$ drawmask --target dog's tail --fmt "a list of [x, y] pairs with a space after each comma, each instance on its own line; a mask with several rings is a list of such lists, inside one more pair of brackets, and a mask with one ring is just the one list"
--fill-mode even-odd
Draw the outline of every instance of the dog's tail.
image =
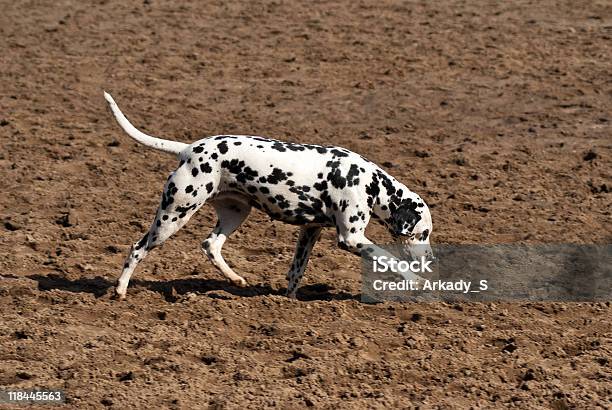
[[178, 154], [189, 145], [181, 142], [167, 140], [154, 137], [146, 134], [140, 131], [133, 126], [124, 115], [118, 107], [111, 95], [104, 91], [104, 96], [109, 105], [111, 110], [122, 129], [131, 137], [140, 143], [146, 146], [169, 153]]

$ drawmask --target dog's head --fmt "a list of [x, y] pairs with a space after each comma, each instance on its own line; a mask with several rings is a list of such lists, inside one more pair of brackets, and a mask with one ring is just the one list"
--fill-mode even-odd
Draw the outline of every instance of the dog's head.
[[389, 223], [391, 232], [396, 239], [400, 241], [406, 251], [415, 259], [419, 258], [423, 256], [428, 259], [433, 259], [433, 253], [430, 244], [430, 238], [432, 231], [432, 218], [428, 207], [422, 199], [418, 197], [417, 201], [411, 200], [404, 201], [391, 212]]

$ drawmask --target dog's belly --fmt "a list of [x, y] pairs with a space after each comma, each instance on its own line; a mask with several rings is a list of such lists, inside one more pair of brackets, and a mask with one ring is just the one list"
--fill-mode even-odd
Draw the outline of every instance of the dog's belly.
[[[266, 185], [262, 185], [252, 184], [245, 186], [238, 184], [230, 183], [228, 187], [218, 194], [214, 200], [222, 200], [225, 198], [231, 198], [248, 204], [264, 212], [269, 215], [271, 219], [276, 220], [295, 225], [314, 224], [312, 225], [333, 226], [333, 202], [329, 208], [325, 204], [324, 200], [319, 197], [302, 192], [298, 194], [284, 189], [271, 189]], [[251, 187], [259, 188], [254, 192], [249, 192], [255, 190]], [[264, 193], [258, 189], [263, 188]]]

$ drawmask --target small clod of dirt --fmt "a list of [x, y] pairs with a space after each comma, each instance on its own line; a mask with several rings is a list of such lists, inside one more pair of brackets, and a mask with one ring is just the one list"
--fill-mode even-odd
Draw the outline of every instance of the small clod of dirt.
[[128, 372], [124, 372], [117, 374], [117, 379], [122, 382], [130, 381], [135, 380], [136, 376], [133, 371], [126, 371]]
[[596, 152], [592, 150], [588, 150], [583, 156], [583, 160], [586, 161], [592, 161], [598, 158], [598, 156]]

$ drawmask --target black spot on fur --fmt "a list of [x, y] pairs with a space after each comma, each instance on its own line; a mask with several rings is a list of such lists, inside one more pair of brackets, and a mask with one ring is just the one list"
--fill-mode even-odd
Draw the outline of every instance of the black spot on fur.
[[347, 179], [347, 183], [349, 187], [360, 184], [359, 183], [359, 178], [356, 177], [358, 177], [360, 172], [358, 166], [354, 164], [353, 163], [350, 167], [349, 171], [346, 178]]
[[347, 179], [343, 177], [339, 168], [336, 168], [327, 174], [327, 179], [335, 188], [342, 189], [346, 186], [347, 181], [345, 180]]
[[237, 175], [236, 179], [240, 182], [245, 183], [248, 181], [254, 181], [257, 176], [258, 176], [258, 172], [247, 166]]
[[267, 175], [267, 182], [271, 184], [276, 184], [283, 181], [287, 179], [287, 175], [280, 169], [278, 168], [274, 168], [272, 172], [268, 177]]
[[366, 194], [368, 195], [367, 202], [369, 207], [372, 207], [374, 202], [375, 197], [377, 199], [380, 192], [380, 188], [378, 183], [378, 179], [375, 174], [374, 176], [373, 174], [373, 178], [370, 184], [366, 185]]
[[[382, 185], [386, 190], [388, 196], [391, 196], [397, 193], [394, 185], [390, 178], [385, 174], [381, 171], [379, 170], [377, 173], [378, 178], [380, 178]], [[401, 193], [397, 195], [401, 196]]]
[[218, 148], [220, 153], [222, 154], [226, 154], [228, 151], [228, 146], [225, 140], [217, 145], [217, 149]]
[[427, 229], [422, 232], [420, 240], [423, 241], [427, 240], [427, 239], [429, 235], [429, 230]]
[[198, 147], [194, 147], [193, 150], [194, 153], [199, 153], [203, 152], [204, 148], [201, 146], [196, 146]]
[[290, 203], [281, 195], [279, 194], [275, 196], [275, 198], [278, 202], [278, 204], [279, 208], [284, 209], [286, 209], [290, 207]]
[[225, 160], [224, 159], [221, 163], [221, 167], [227, 169], [231, 173], [235, 174], [239, 174], [244, 166], [244, 161], [240, 161], [237, 159], [232, 159], [231, 161]]
[[174, 183], [170, 182], [167, 187], [163, 194], [162, 193], [161, 209], [164, 210], [170, 205], [171, 205], [174, 201], [173, 195], [176, 194], [177, 190], [178, 190]]
[[321, 199], [327, 208], [330, 208], [332, 205], [332, 201], [331, 197], [328, 192], [329, 191], [323, 191], [320, 196]]
[[285, 144], [281, 142], [277, 141], [276, 141], [272, 144], [271, 148], [277, 151], [282, 152], [286, 152]]
[[149, 237], [149, 233], [148, 233], [143, 236], [143, 237], [137, 244], [135, 247], [136, 251], [140, 249], [147, 244]]
[[327, 181], [324, 180], [324, 181], [317, 182], [313, 184], [313, 188], [317, 190], [318, 191], [323, 191], [327, 189], [328, 187]]
[[208, 163], [207, 161], [206, 163], [202, 164], [200, 164], [200, 170], [204, 173], [211, 173], [212, 171], [212, 169]]
[[287, 149], [295, 152], [300, 151], [304, 151], [305, 149], [305, 147], [304, 146], [300, 144], [290, 143], [286, 143], [285, 145]]
[[188, 185], [185, 189], [185, 192], [188, 193], [192, 192], [193, 191], [193, 187], [192, 185]]
[[333, 149], [332, 148], [330, 152], [335, 156], [338, 157], [348, 157], [349, 154], [336, 148]]

